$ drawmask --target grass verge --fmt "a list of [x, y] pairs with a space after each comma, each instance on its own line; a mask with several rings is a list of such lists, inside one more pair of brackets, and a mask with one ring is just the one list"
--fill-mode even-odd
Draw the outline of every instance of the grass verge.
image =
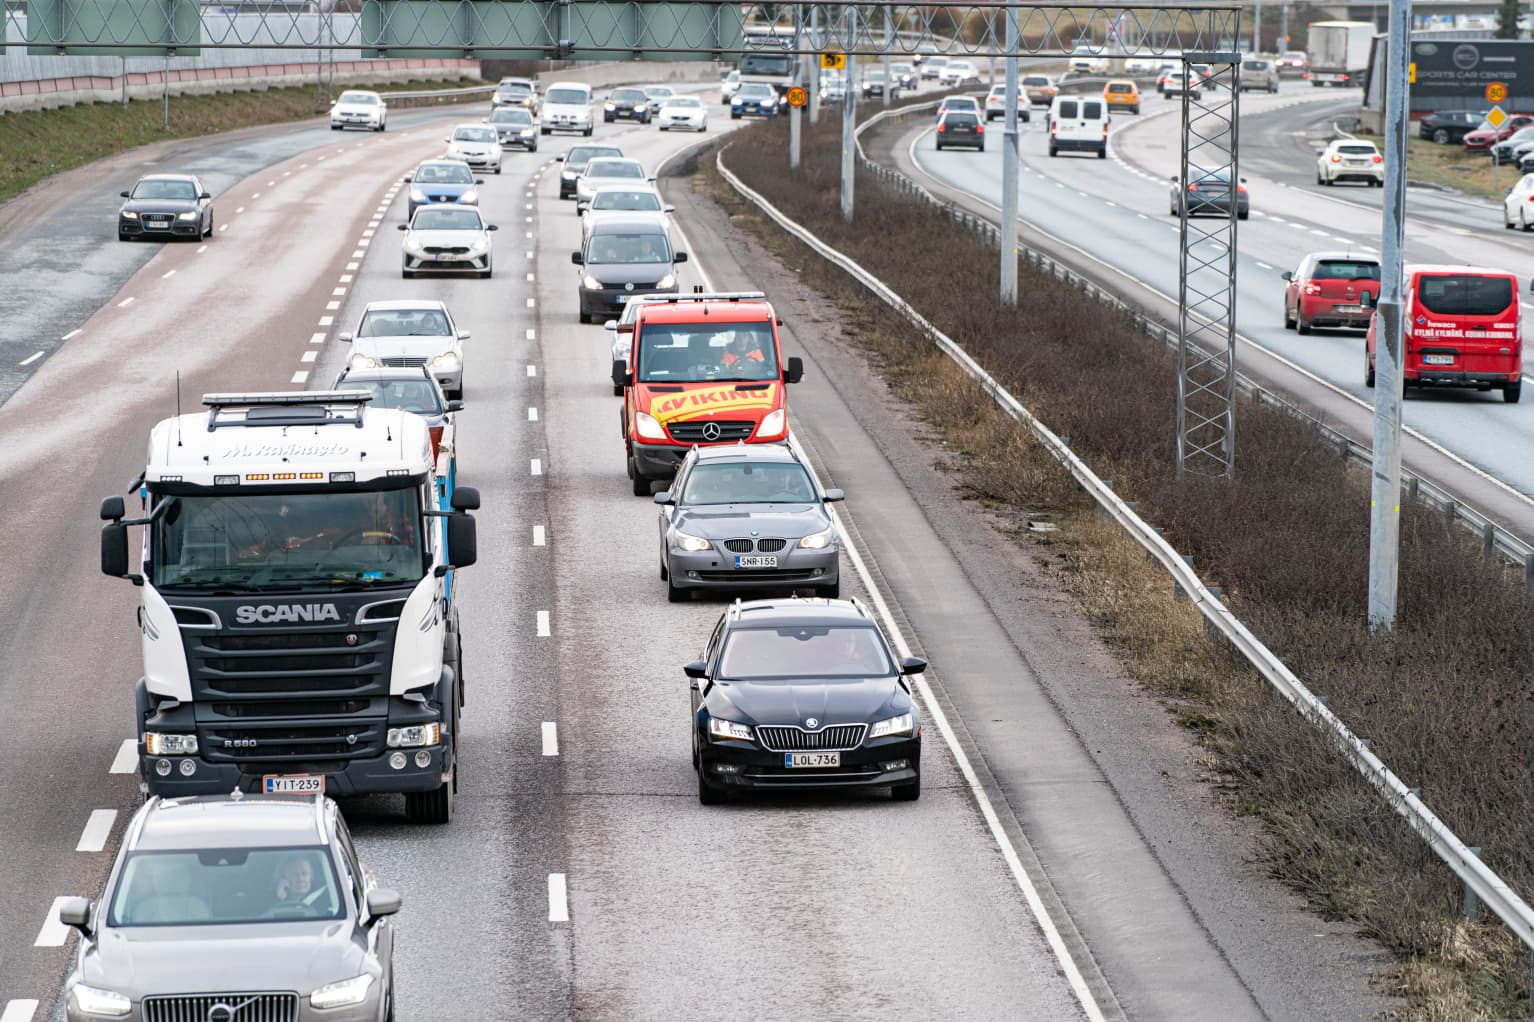
[[[0, 201], [8, 200], [44, 178], [98, 160], [124, 150], [149, 143], [209, 135], [247, 127], [316, 118], [314, 86], [309, 85], [259, 91], [171, 96], [169, 130], [163, 126], [164, 111], [161, 101], [131, 101], [128, 105], [96, 103], [44, 110], [0, 113]], [[445, 81], [434, 80], [377, 86], [380, 92], [454, 88], [485, 84], [474, 80]]]
[[[800, 172], [785, 173], [786, 126], [768, 123], [742, 131], [726, 154], [727, 165], [789, 215], [880, 277], [970, 352], [1082, 455], [1224, 591], [1237, 614], [1393, 768], [1518, 891], [1534, 888], [1534, 817], [1528, 812], [1534, 730], [1534, 633], [1527, 627], [1534, 604], [1511, 573], [1482, 559], [1470, 538], [1424, 506], [1402, 508], [1399, 628], [1389, 639], [1370, 634], [1366, 622], [1369, 481], [1310, 429], [1281, 412], [1242, 400], [1236, 414], [1240, 448], [1234, 481], [1174, 477], [1175, 366], [1167, 352], [1135, 332], [1130, 321], [1058, 281], [1020, 266], [1018, 310], [997, 306], [997, 255], [932, 209], [859, 172], [856, 225], [839, 219], [838, 125], [806, 126]], [[1393, 990], [1408, 999], [1410, 1020], [1525, 1018], [1528, 993], [1527, 957], [1516, 939], [1494, 919], [1470, 924], [1459, 915], [1459, 882], [1326, 744], [1229, 649], [1206, 638], [1199, 618], [1171, 600], [1168, 582], [1136, 547], [1085, 509], [1068, 476], [960, 372], [849, 279], [747, 208], [706, 169], [703, 186], [838, 307], [848, 333], [867, 346], [898, 399], [927, 418], [961, 456], [957, 485], [1007, 519], [1052, 516], [1059, 532], [1016, 535], [1069, 588], [1135, 677], [1158, 693], [1202, 745], [1232, 811], [1257, 817], [1264, 827], [1271, 870], [1329, 917], [1349, 919], [1400, 956]]]
[[[1521, 178], [1522, 174], [1514, 164], [1493, 165], [1490, 156], [1483, 152], [1466, 152], [1461, 145], [1439, 145], [1425, 139], [1413, 137], [1408, 140], [1408, 180], [1437, 185], [1458, 190], [1467, 194], [1500, 202], [1505, 196], [1507, 190]], [[1383, 147], [1383, 138], [1369, 135], [1369, 140]]]

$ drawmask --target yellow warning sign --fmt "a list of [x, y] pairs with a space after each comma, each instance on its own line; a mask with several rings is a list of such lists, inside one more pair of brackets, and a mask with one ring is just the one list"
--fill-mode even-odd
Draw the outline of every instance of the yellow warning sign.
[[844, 53], [822, 53], [820, 56], [820, 68], [828, 70], [844, 70], [846, 65], [846, 58]]
[[1417, 75], [1417, 66], [1415, 62], [1410, 62], [1408, 70], [1408, 80], [1409, 84], [1415, 84]]

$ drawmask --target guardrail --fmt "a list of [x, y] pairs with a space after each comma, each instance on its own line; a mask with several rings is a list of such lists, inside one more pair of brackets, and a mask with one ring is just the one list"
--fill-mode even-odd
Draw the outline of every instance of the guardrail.
[[445, 90], [428, 90], [401, 92], [380, 92], [379, 94], [387, 106], [412, 107], [451, 104], [489, 98], [495, 91], [497, 85], [487, 85]]
[[[1402, 477], [1406, 496], [1423, 501], [1478, 537], [1485, 555], [1499, 555], [1521, 569], [1526, 590], [1534, 593], [1534, 546], [1481, 511], [1430, 480], [1403, 470]], [[1000, 228], [990, 220], [942, 199], [900, 172], [872, 161], [863, 150], [861, 133], [887, 121], [902, 120], [936, 108], [938, 100], [881, 112], [858, 125], [855, 141], [855, 158], [858, 164], [889, 185], [943, 209], [957, 223], [975, 233], [1000, 250]], [[1037, 249], [1017, 241], [1018, 250], [1025, 263], [1081, 289], [1088, 297], [1132, 314], [1137, 329], [1173, 349], [1178, 346], [1178, 330], [1150, 316], [1118, 296]], [[1237, 387], [1257, 401], [1279, 409], [1310, 424], [1348, 460], [1368, 467], [1372, 462], [1372, 450], [1237, 371]]]
[[[1333, 746], [1410, 826], [1467, 887], [1505, 923], [1530, 950], [1534, 952], [1534, 911], [1421, 801], [1415, 789], [1410, 788], [1370, 751], [1367, 740], [1358, 737], [1223, 605], [1217, 593], [1207, 588], [1179, 553], [1081, 460], [1060, 437], [1053, 433], [958, 344], [934, 326], [885, 283], [785, 215], [724, 166], [724, 148], [716, 155], [716, 167], [727, 184], [781, 227], [883, 300], [958, 364], [1010, 417], [1027, 427], [1105, 511], [1163, 567], [1202, 614], [1209, 627], [1225, 637], [1272, 686], [1331, 741]], [[1099, 299], [1124, 304], [1077, 276], [1073, 282], [1090, 287]], [[985, 225], [998, 238], [996, 226], [967, 212], [961, 222]], [[859, 127], [859, 131], [887, 116], [882, 114]], [[1072, 272], [1043, 257], [1059, 271]]]

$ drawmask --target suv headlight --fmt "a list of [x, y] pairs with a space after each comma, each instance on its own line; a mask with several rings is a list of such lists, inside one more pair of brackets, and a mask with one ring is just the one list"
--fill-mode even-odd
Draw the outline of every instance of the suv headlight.
[[676, 278], [674, 273], [668, 273], [657, 282], [656, 287], [662, 290], [670, 289], [676, 285]]
[[786, 410], [781, 407], [768, 413], [761, 421], [757, 430], [758, 438], [781, 435], [786, 431]]
[[378, 363], [373, 357], [359, 353], [352, 355], [348, 361], [348, 368], [352, 370], [373, 368], [377, 367]]
[[640, 436], [648, 439], [663, 440], [668, 438], [664, 427], [659, 421], [649, 414], [644, 412], [636, 412], [636, 429]]
[[709, 540], [687, 534], [677, 530], [672, 530], [672, 539], [675, 545], [683, 550], [691, 552], [706, 552], [712, 548], [712, 544]]
[[602, 284], [590, 274], [585, 274], [582, 278], [583, 287], [589, 290], [601, 290]]
[[105, 1017], [120, 1017], [128, 1015], [132, 1009], [131, 999], [118, 992], [90, 987], [82, 984], [78, 984], [70, 991], [77, 1005], [84, 1014]]
[[835, 533], [833, 527], [818, 533], [801, 538], [798, 543], [799, 548], [806, 549], [825, 549], [833, 542]]
[[151, 732], [146, 732], [144, 736], [144, 747], [147, 754], [153, 756], [166, 756], [195, 755], [198, 751], [198, 740], [196, 734], [170, 734]]
[[868, 738], [872, 739], [911, 734], [914, 728], [913, 714], [907, 713], [898, 716], [879, 721], [873, 724], [869, 731]]
[[460, 364], [460, 358], [455, 352], [446, 352], [433, 357], [431, 361], [433, 368], [452, 370], [458, 368]]
[[364, 1002], [375, 979], [371, 974], [363, 974], [350, 979], [330, 984], [313, 992], [309, 999], [312, 1006], [317, 1009], [326, 1009], [356, 1005]]
[[710, 717], [709, 724], [709, 732], [712, 737], [729, 740], [748, 741], [754, 741], [754, 732], [751, 726], [737, 722], [725, 720], [715, 717]]
[[604, 110], [609, 111], [615, 111], [617, 106], [613, 103], [609, 102], [609, 103], [604, 104]]
[[388, 729], [386, 733], [386, 745], [390, 748], [435, 746], [441, 742], [441, 723], [432, 723]]

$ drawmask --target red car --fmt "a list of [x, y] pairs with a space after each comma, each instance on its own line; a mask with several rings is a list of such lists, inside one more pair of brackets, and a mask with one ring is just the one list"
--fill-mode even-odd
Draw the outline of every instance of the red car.
[[1495, 144], [1506, 139], [1516, 131], [1534, 124], [1534, 116], [1518, 115], [1507, 118], [1499, 128], [1493, 128], [1489, 122], [1483, 122], [1480, 127], [1464, 136], [1463, 144], [1466, 151], [1488, 151]]
[[1283, 272], [1282, 278], [1288, 282], [1284, 300], [1284, 327], [1296, 329], [1302, 335], [1309, 335], [1313, 327], [1325, 327], [1366, 329], [1379, 294], [1381, 274], [1380, 265], [1376, 259], [1342, 252], [1322, 252], [1305, 255], [1296, 270]]

